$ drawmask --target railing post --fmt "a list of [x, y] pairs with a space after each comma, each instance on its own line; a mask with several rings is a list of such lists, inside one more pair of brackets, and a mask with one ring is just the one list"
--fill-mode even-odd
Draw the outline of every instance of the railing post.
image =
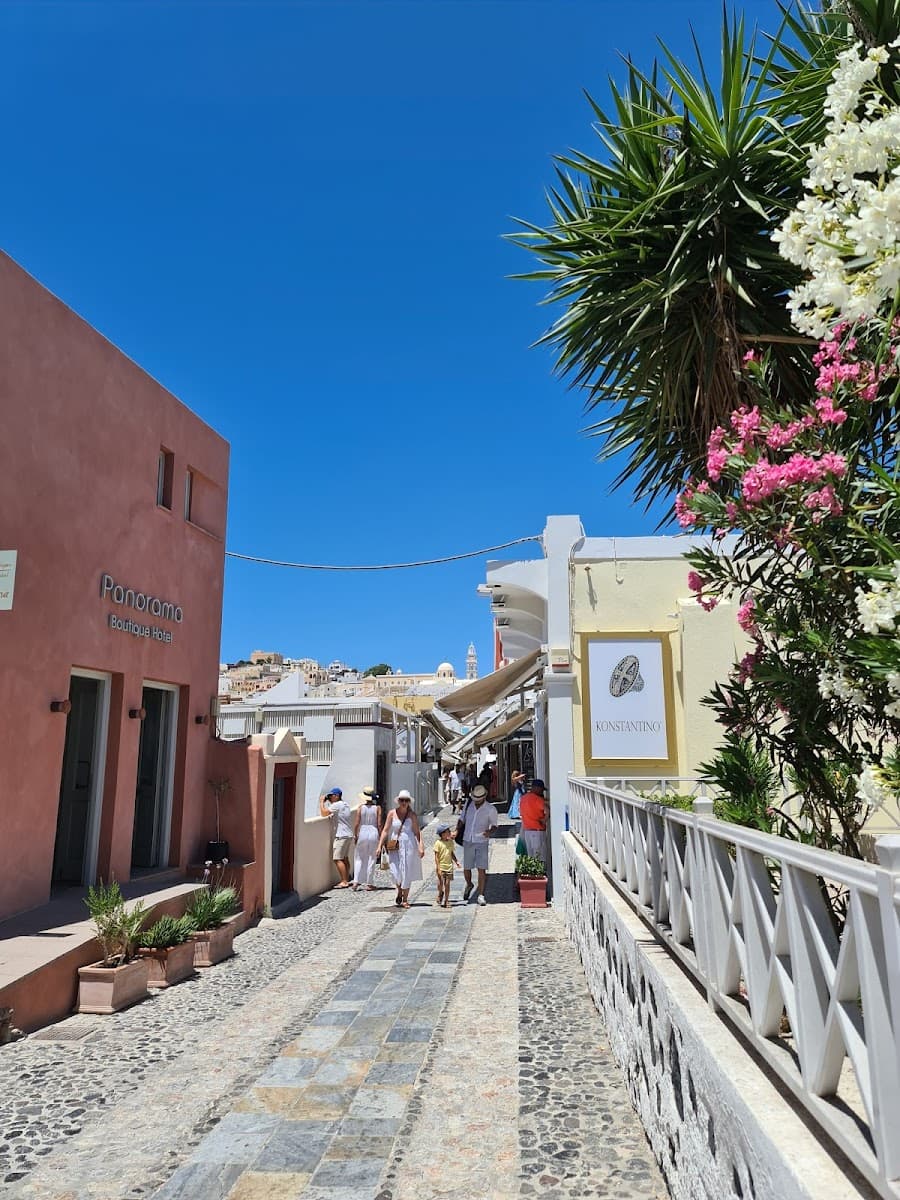
[[871, 963], [871, 984], [882, 1011], [876, 1015], [865, 1012], [867, 1038], [876, 1044], [869, 1046], [870, 1064], [878, 1064], [873, 1072], [874, 1138], [882, 1171], [888, 1180], [900, 1179], [900, 1140], [896, 1135], [897, 1114], [900, 1109], [900, 1057], [897, 1052], [900, 1041], [900, 912], [896, 898], [900, 875], [900, 834], [880, 837], [875, 844], [879, 867], [877, 882], [884, 967], [883, 973], [878, 970], [879, 963]]
[[712, 925], [713, 909], [711, 889], [713, 882], [706, 837], [700, 831], [698, 818], [714, 818], [713, 801], [706, 797], [695, 797], [691, 803], [695, 819], [687, 835], [693, 838], [693, 867], [697, 878], [692, 880], [691, 891], [693, 930], [697, 959], [706, 980], [707, 1000], [712, 1007], [716, 1007], [713, 981], [716, 977], [715, 960], [715, 940]]

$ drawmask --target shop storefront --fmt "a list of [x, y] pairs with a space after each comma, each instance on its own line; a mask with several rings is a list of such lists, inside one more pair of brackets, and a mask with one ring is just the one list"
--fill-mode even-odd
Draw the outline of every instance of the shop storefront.
[[221, 437], [7, 257], [0, 255], [0, 390], [5, 466], [0, 472], [0, 647], [0, 918], [40, 905], [58, 888], [182, 867], [194, 859], [208, 832], [204, 826], [211, 705], [217, 689], [229, 448]]

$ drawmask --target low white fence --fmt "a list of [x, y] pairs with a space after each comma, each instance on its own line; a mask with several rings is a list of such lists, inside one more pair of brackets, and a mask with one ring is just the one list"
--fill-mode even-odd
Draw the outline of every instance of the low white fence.
[[[883, 1197], [900, 1197], [900, 836], [883, 837], [877, 844], [878, 866], [715, 819], [710, 798], [695, 798], [693, 812], [667, 807], [596, 781], [569, 778], [569, 819], [571, 832], [668, 948], [700, 982], [710, 1003], [728, 1017]], [[841, 894], [846, 904], [846, 921], [837, 929], [824, 890]]]

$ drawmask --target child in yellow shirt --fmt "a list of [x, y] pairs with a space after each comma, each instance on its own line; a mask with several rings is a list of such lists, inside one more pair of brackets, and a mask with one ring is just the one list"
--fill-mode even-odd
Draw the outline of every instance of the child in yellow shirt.
[[460, 866], [455, 854], [455, 845], [450, 825], [442, 824], [437, 827], [437, 840], [434, 846], [436, 875], [438, 894], [437, 905], [446, 908], [450, 908], [450, 885], [454, 875], [453, 866]]

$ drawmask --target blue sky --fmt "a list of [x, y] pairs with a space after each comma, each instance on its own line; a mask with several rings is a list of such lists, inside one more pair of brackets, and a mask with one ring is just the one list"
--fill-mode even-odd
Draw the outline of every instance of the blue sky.
[[[608, 74], [620, 74], [619, 50], [649, 64], [657, 36], [687, 54], [692, 24], [710, 61], [716, 60], [720, 6], [712, 0], [327, 0], [318, 2], [7, 0], [0, 6], [5, 167], [0, 209], [4, 249], [225, 436], [232, 443], [228, 548], [243, 553], [307, 562], [368, 563], [430, 559], [541, 532], [548, 513], [579, 513], [590, 535], [652, 533], [657, 520], [607, 488], [614, 472], [597, 464], [578, 396], [553, 377], [550, 353], [529, 347], [550, 320], [538, 286], [507, 278], [530, 267], [525, 254], [502, 240], [516, 216], [541, 222], [553, 155], [594, 142], [583, 88], [604, 102]], [[331, 575], [228, 562], [221, 650], [231, 660], [263, 648], [366, 666], [383, 659], [407, 671], [430, 670], [445, 658], [462, 670], [467, 643], [474, 639], [483, 671], [490, 665], [491, 633], [486, 601], [474, 595], [485, 566], [478, 559], [416, 571]], [[747, 0], [743, 12], [770, 31], [777, 23], [775, 0]]]

